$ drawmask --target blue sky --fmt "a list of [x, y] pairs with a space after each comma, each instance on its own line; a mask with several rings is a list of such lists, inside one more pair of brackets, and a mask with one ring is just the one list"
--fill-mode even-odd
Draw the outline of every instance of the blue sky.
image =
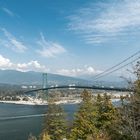
[[4, 0], [0, 0], [0, 69], [14, 69], [22, 71], [30, 71], [30, 70], [54, 73], [72, 76], [80, 76], [87, 75], [92, 76], [99, 73], [128, 57], [140, 49], [140, 0], [65, 0]]

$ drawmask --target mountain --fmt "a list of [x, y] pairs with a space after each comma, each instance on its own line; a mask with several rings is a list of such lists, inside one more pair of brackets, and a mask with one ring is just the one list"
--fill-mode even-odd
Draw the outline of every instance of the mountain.
[[[43, 77], [41, 72], [33, 72], [35, 71], [24, 72], [13, 70], [0, 70], [0, 83], [6, 84], [21, 85], [42, 85]], [[51, 85], [61, 85], [76, 84], [85, 85], [89, 84], [88, 80], [82, 80], [84, 79], [70, 77], [54, 74], [48, 73], [47, 80], [48, 80], [48, 84]]]
[[[4, 84], [19, 85], [42, 85], [43, 81], [43, 76], [41, 72], [33, 72], [35, 71], [24, 72], [13, 70], [0, 70], [0, 85]], [[115, 87], [127, 87], [128, 85], [126, 81], [121, 81], [123, 80], [118, 81], [118, 80], [111, 81], [109, 80], [95, 81], [88, 77], [86, 80], [78, 78], [69, 77], [67, 76], [63, 76], [61, 75], [48, 73], [47, 80], [49, 85], [67, 85], [71, 84], [82, 85], [96, 86]], [[112, 78], [111, 78], [109, 79], [114, 79]]]

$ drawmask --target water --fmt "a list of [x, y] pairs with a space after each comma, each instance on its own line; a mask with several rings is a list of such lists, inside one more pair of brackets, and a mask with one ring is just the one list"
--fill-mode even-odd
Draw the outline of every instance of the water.
[[[39, 135], [42, 129], [43, 117], [47, 109], [47, 106], [25, 105], [8, 104], [0, 103], [0, 140], [27, 140], [28, 137], [30, 133], [37, 136]], [[73, 115], [73, 114], [77, 109], [78, 106], [73, 104], [66, 104], [68, 105], [63, 105], [64, 109], [66, 112], [69, 119], [72, 119]]]
[[[0, 140], [27, 140], [30, 133], [37, 136], [39, 135], [42, 129], [42, 127], [44, 115], [45, 114], [47, 110], [47, 106], [46, 105], [42, 106], [32, 105], [24, 105], [8, 104], [0, 103]], [[74, 104], [66, 104], [68, 105], [63, 105], [64, 109], [67, 114], [69, 120], [73, 118], [73, 115], [76, 111], [78, 107], [78, 105]], [[116, 100], [112, 101], [115, 106], [116, 106], [120, 105], [120, 101], [114, 101]]]

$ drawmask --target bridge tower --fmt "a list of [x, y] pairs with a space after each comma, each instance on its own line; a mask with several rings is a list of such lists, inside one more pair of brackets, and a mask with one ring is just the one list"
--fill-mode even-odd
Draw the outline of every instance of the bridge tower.
[[47, 73], [43, 73], [43, 85], [42, 83], [43, 88], [47, 88], [48, 86], [47, 77]]
[[[42, 75], [43, 75], [42, 88], [47, 88], [48, 86], [47, 73], [43, 73]], [[47, 100], [48, 98], [48, 90], [44, 90], [43, 93], [44, 93], [44, 97], [43, 98]]]

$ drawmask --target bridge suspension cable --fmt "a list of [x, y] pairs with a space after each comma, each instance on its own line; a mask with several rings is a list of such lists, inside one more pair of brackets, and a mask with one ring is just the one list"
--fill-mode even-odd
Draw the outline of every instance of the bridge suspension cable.
[[96, 78], [93, 80], [96, 80], [100, 78], [110, 74], [116, 71], [117, 71], [122, 68], [125, 67], [130, 64], [138, 60], [139, 58], [140, 60], [140, 57], [137, 58], [130, 62], [126, 64], [121, 66], [118, 68], [108, 72], [107, 73]]
[[[125, 59], [119, 63], [107, 69], [103, 72], [102, 73], [98, 74], [94, 77], [95, 79], [94, 80], [100, 79], [98, 79], [105, 76], [108, 75], [132, 63], [139, 59], [140, 57], [138, 57], [132, 61], [126, 64], [122, 65], [123, 63], [127, 62], [129, 60], [134, 57], [137, 56], [138, 54], [140, 54], [140, 51], [137, 51], [137, 52], [130, 56], [131, 56]], [[121, 66], [119, 68], [116, 67]], [[122, 65], [122, 66], [121, 65]], [[115, 68], [116, 68], [116, 69]]]

